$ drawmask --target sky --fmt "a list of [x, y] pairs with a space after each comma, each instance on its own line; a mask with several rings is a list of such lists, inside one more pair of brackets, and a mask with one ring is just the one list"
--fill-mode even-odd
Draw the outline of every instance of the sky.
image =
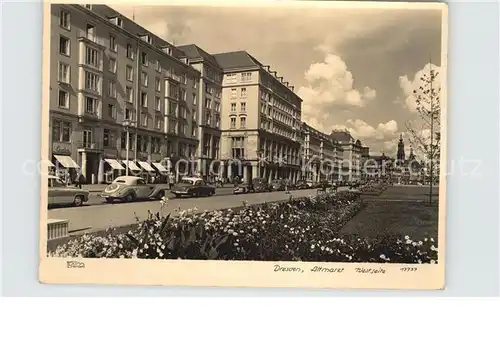
[[[431, 68], [439, 73], [441, 64], [441, 13], [440, 9], [336, 8], [301, 8], [178, 6], [119, 6], [112, 6], [130, 19], [135, 12], [135, 21], [157, 35], [176, 45], [195, 43], [210, 53], [246, 50], [265, 65], [269, 65], [294, 86], [296, 92], [302, 99], [302, 120], [323, 132], [329, 133], [334, 129], [346, 129], [364, 145], [370, 146], [370, 154], [395, 156], [400, 133], [406, 141], [408, 134], [406, 130], [408, 121], [418, 126], [420, 119], [416, 112], [413, 91], [418, 85], [421, 76]], [[422, 126], [422, 134], [429, 133]], [[409, 141], [406, 145], [409, 154]]]

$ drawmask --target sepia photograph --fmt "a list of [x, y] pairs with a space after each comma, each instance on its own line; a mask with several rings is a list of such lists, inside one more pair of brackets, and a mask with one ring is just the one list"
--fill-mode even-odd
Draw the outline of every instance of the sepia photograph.
[[447, 5], [436, 3], [298, 1], [165, 1], [161, 2], [92, 4], [46, 3], [44, 13], [42, 135], [41, 159], [36, 162], [42, 185], [40, 219], [40, 282], [52, 283], [276, 287], [440, 289], [444, 287], [446, 156], [446, 101]]

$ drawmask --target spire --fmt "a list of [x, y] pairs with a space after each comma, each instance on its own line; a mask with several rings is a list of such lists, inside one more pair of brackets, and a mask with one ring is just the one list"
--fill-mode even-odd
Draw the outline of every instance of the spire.
[[400, 141], [402, 142], [403, 141], [402, 132], [400, 135]]

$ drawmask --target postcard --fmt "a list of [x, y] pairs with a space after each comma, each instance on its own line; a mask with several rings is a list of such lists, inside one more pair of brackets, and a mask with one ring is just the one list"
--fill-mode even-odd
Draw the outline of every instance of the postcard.
[[443, 289], [445, 285], [446, 137], [447, 5], [436, 3], [297, 1], [171, 1], [135, 4], [115, 2], [103, 4], [49, 2], [44, 5], [42, 141], [38, 170], [41, 178], [40, 256], [39, 281], [50, 284], [87, 284], [380, 289]]

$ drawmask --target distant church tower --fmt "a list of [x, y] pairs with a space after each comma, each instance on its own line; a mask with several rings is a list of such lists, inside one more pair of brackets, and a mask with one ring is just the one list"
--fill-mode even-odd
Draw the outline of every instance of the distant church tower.
[[397, 161], [401, 161], [404, 162], [405, 158], [404, 144], [402, 136], [402, 134], [401, 133], [400, 138], [398, 145], [397, 156]]

